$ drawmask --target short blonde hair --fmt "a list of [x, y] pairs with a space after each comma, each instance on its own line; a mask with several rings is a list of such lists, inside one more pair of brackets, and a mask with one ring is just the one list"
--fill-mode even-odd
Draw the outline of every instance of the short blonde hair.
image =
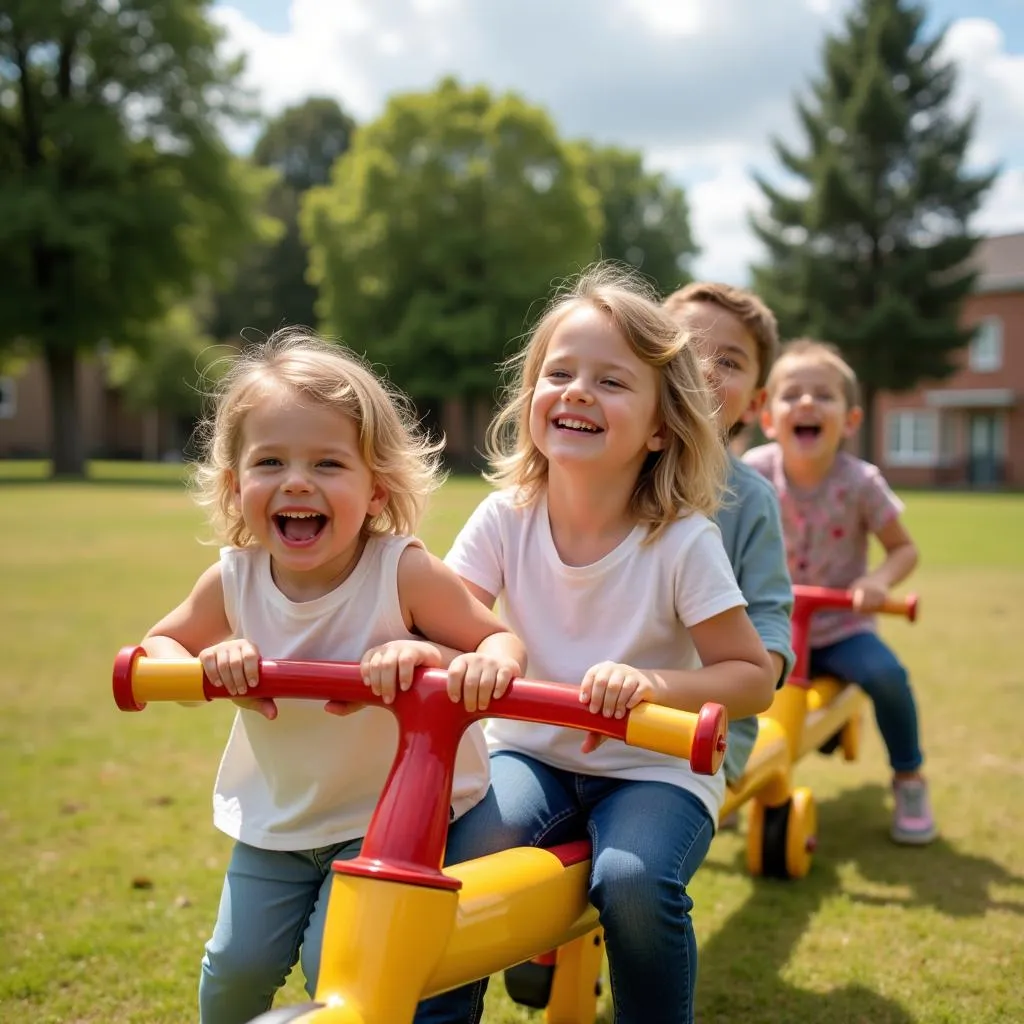
[[611, 264], [597, 264], [586, 271], [551, 301], [522, 350], [504, 364], [510, 379], [505, 403], [492, 423], [488, 435], [488, 453], [493, 469], [485, 478], [498, 487], [515, 487], [523, 504], [534, 501], [547, 480], [548, 461], [534, 443], [529, 428], [531, 402], [551, 338], [568, 314], [587, 305], [608, 317], [636, 356], [659, 373], [659, 416], [667, 434], [664, 450], [650, 453], [636, 483], [630, 506], [638, 521], [649, 526], [648, 540], [653, 540], [670, 523], [690, 511], [712, 516], [719, 508], [725, 488], [727, 455], [715, 423], [715, 408], [694, 341], [659, 305], [655, 294], [635, 273]]
[[830, 343], [810, 338], [800, 338], [787, 343], [783, 348], [768, 379], [767, 385], [769, 398], [776, 388], [784, 366], [793, 362], [816, 363], [827, 366], [837, 373], [848, 409], [858, 407], [860, 403], [858, 379], [855, 372], [842, 356], [839, 348]]
[[282, 388], [297, 400], [327, 406], [352, 418], [357, 427], [361, 455], [376, 480], [386, 488], [388, 495], [384, 508], [364, 525], [366, 534], [409, 534], [416, 530], [428, 496], [443, 482], [439, 456], [444, 441], [434, 442], [420, 432], [409, 399], [383, 380], [356, 353], [300, 329], [292, 328], [277, 332], [261, 344], [241, 350], [213, 392], [214, 412], [200, 426], [203, 456], [193, 470], [192, 488], [195, 499], [206, 511], [218, 541], [242, 548], [256, 543], [236, 505], [230, 479], [238, 470], [245, 416], [270, 392]]
[[691, 282], [667, 297], [663, 304], [665, 309], [677, 322], [681, 321], [688, 305], [700, 302], [712, 304], [734, 315], [739, 319], [755, 342], [758, 362], [757, 388], [764, 387], [779, 352], [779, 338], [777, 320], [770, 308], [754, 293], [731, 285], [714, 282]]

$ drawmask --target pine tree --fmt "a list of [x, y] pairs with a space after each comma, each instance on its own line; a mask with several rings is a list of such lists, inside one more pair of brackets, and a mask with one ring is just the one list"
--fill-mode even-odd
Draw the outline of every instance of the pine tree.
[[958, 118], [950, 105], [956, 79], [955, 67], [938, 57], [943, 35], [924, 38], [925, 8], [903, 0], [860, 0], [840, 31], [825, 40], [823, 76], [812, 84], [812, 101], [797, 101], [797, 110], [807, 141], [805, 155], [773, 139], [774, 151], [785, 169], [804, 184], [790, 193], [758, 178], [769, 204], [767, 216], [753, 219], [753, 228], [768, 250], [768, 262], [753, 269], [757, 289], [778, 314], [785, 336], [808, 334], [837, 343], [860, 377], [865, 414], [863, 449], [869, 458], [874, 454], [874, 398], [880, 390], [906, 390], [927, 379], [941, 379], [953, 371], [952, 354], [970, 339], [959, 323], [960, 304], [975, 282], [967, 261], [978, 240], [967, 226], [995, 175], [968, 173], [963, 166], [975, 123], [974, 111]]

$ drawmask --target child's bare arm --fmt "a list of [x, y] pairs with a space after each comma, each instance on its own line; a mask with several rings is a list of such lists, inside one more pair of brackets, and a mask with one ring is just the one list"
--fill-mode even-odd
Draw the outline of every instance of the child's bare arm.
[[772, 662], [743, 608], [737, 606], [689, 628], [703, 667], [694, 670], [643, 669], [606, 662], [593, 666], [587, 673], [581, 685], [580, 698], [595, 713], [617, 718], [643, 700], [696, 713], [706, 701], [724, 704], [731, 717], [740, 718], [754, 715], [767, 708], [771, 702], [777, 679]]
[[[525, 649], [521, 641], [509, 631], [497, 616], [471, 593], [456, 574], [439, 559], [417, 546], [409, 546], [399, 562], [399, 591], [407, 626], [426, 640], [424, 655], [433, 665], [447, 665], [449, 672], [449, 692], [454, 700], [463, 699], [470, 710], [485, 709], [492, 697], [501, 697], [513, 677], [522, 674], [526, 663]], [[408, 686], [412, 665], [398, 666], [399, 685]], [[393, 685], [389, 672], [389, 685]]]
[[196, 657], [205, 648], [229, 638], [232, 632], [226, 616], [220, 564], [216, 562], [200, 576], [189, 595], [175, 608], [161, 619], [147, 632], [142, 644], [148, 655], [157, 658]]
[[249, 641], [231, 639], [232, 630], [226, 616], [220, 563], [215, 563], [202, 574], [185, 600], [152, 627], [142, 641], [142, 646], [149, 657], [166, 659], [200, 657], [206, 677], [215, 685], [223, 686], [236, 697], [235, 703], [271, 719], [276, 716], [276, 705], [272, 699], [245, 697], [247, 690], [257, 685], [258, 652]]
[[856, 610], [869, 613], [881, 607], [890, 589], [908, 577], [916, 567], [919, 559], [918, 550], [899, 517], [890, 520], [876, 535], [886, 552], [886, 557], [876, 569], [852, 583], [850, 588], [853, 592], [853, 603]]

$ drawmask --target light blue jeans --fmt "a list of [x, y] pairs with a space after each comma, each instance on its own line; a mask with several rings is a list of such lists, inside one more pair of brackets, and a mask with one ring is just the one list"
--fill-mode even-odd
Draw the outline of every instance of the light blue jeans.
[[892, 769], [896, 772], [915, 771], [923, 764], [923, 757], [919, 744], [918, 714], [906, 670], [886, 644], [874, 632], [863, 632], [829, 645], [810, 650], [810, 675], [827, 674], [845, 682], [855, 681], [872, 701], [879, 730], [886, 747]]
[[[685, 888], [705, 857], [713, 835], [713, 822], [703, 804], [687, 790], [661, 782], [632, 782], [562, 771], [516, 753], [500, 752], [491, 757], [492, 786], [484, 800], [451, 826], [446, 861], [451, 864], [515, 846], [550, 845], [589, 836], [594, 851], [589, 895], [605, 929], [616, 1024], [688, 1024], [692, 1021], [698, 952], [690, 915], [693, 904]], [[420, 1003], [415, 1024], [478, 1024], [482, 1014], [486, 979]]]
[[200, 1024], [245, 1024], [270, 1008], [275, 994], [301, 956], [307, 991], [312, 995], [315, 991], [331, 877], [331, 863], [336, 859], [351, 859], [358, 854], [362, 840], [357, 840], [309, 851], [288, 852], [263, 850], [238, 842], [234, 848], [226, 872], [216, 924], [203, 958], [199, 991]]

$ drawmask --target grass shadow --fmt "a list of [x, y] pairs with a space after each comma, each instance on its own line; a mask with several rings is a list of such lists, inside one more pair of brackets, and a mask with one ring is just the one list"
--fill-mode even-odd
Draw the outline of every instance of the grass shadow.
[[949, 917], [979, 917], [994, 909], [1024, 915], [1024, 895], [1019, 901], [996, 899], [990, 893], [991, 886], [1024, 885], [1024, 877], [1014, 875], [997, 862], [959, 850], [941, 836], [925, 848], [919, 849], [897, 846], [888, 839], [889, 820], [884, 787], [877, 785], [866, 785], [818, 808], [823, 828], [847, 831], [855, 821], [861, 831], [856, 848], [848, 851], [847, 860], [853, 862], [861, 876], [870, 884], [901, 890], [909, 895], [877, 895], [859, 892], [852, 898], [861, 905], [930, 908]]
[[[961, 852], [942, 838], [923, 850], [898, 847], [888, 839], [888, 815], [883, 787], [873, 784], [849, 791], [818, 806], [819, 830], [822, 835], [848, 835], [854, 823], [859, 837], [855, 848], [845, 850], [840, 860], [818, 852], [810, 875], [799, 881], [756, 880], [751, 898], [702, 946], [697, 1001], [697, 1023], [734, 1019], [749, 1024], [803, 1024], [912, 1024], [916, 1020], [901, 1004], [862, 984], [855, 983], [821, 992], [796, 987], [782, 976], [791, 958], [824, 903], [842, 894], [858, 905], [928, 908], [953, 917], [981, 917], [994, 908], [1024, 914], [1024, 903], [995, 899], [989, 892], [993, 885], [1024, 884], [995, 861]], [[840, 877], [840, 867], [852, 863], [869, 887], [890, 887], [897, 895], [851, 892]], [[707, 861], [701, 871], [746, 872], [742, 854], [729, 865]]]

